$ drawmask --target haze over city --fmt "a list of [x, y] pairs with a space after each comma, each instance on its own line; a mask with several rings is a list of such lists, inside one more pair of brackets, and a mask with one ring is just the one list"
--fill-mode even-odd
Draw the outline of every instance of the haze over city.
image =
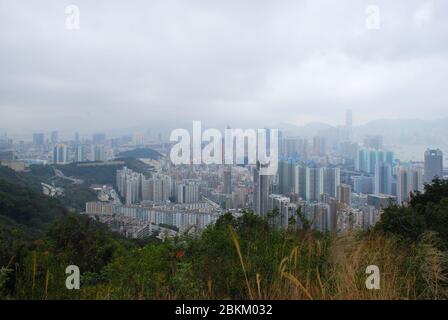
[[[112, 300], [95, 305], [113, 311], [114, 300], [139, 300], [131, 308], [116, 307], [128, 316], [139, 307], [180, 319], [184, 316], [208, 318], [227, 316], [289, 316], [309, 306], [312, 311], [333, 310], [339, 300], [448, 300], [448, 25], [446, 0], [50, 0], [0, 0], [0, 308], [4, 310], [3, 300], [34, 300], [31, 309], [13, 302], [13, 313], [30, 309], [37, 315], [38, 300]], [[332, 300], [332, 304], [320, 309], [311, 300]], [[141, 300], [173, 300], [166, 303], [145, 302]], [[70, 307], [70, 316], [82, 309]], [[298, 305], [294, 300], [307, 300], [308, 304]], [[224, 300], [218, 305], [207, 300]], [[345, 303], [340, 313], [348, 314]], [[369, 316], [378, 309], [369, 307]]]

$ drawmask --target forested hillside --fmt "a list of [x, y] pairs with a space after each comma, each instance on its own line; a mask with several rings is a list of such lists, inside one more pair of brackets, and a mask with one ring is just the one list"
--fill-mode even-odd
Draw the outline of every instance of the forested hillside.
[[[57, 200], [49, 199], [19, 185], [13, 185], [2, 180], [0, 196], [0, 297], [6, 299], [283, 299], [448, 299], [447, 279], [448, 255], [446, 251], [448, 215], [446, 204], [448, 200], [448, 181], [437, 181], [426, 189], [426, 193], [415, 195], [410, 207], [391, 207], [385, 211], [383, 219], [374, 230], [335, 235], [303, 230], [281, 230], [271, 227], [271, 221], [259, 218], [248, 210], [238, 219], [227, 213], [200, 235], [183, 235], [163, 242], [153, 239], [138, 243], [118, 237], [110, 232], [107, 227], [85, 216], [66, 212]], [[67, 290], [65, 286], [65, 267], [73, 264], [79, 266], [81, 274], [81, 290]], [[377, 265], [381, 273], [381, 290], [367, 290], [365, 284], [366, 277], [365, 270], [368, 265]]]

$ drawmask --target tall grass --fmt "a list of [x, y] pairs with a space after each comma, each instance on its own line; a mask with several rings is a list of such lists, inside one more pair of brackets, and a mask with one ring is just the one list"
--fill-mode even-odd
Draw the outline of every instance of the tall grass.
[[[428, 299], [444, 299], [448, 298], [447, 284], [448, 254], [437, 249], [437, 238], [432, 234], [426, 234], [418, 245], [414, 246], [403, 244], [399, 240], [374, 233], [358, 238], [353, 232], [337, 236], [333, 236], [330, 242], [321, 241], [308, 234], [298, 246], [294, 247], [289, 256], [285, 257], [278, 265], [278, 275], [269, 286], [260, 288], [260, 275], [256, 273], [256, 281], [257, 287], [249, 287], [247, 292], [258, 292], [258, 299], [307, 300], [393, 300]], [[368, 276], [365, 269], [370, 265], [375, 265], [379, 267], [380, 273], [380, 289], [367, 289], [365, 282]], [[247, 277], [242, 256], [239, 247], [238, 239], [233, 230], [232, 235], [236, 249], [241, 261], [243, 271]], [[246, 283], [254, 282], [246, 279]]]
[[[241, 275], [241, 297], [246, 299], [301, 300], [354, 300], [377, 299], [399, 300], [420, 299], [448, 299], [448, 254], [439, 249], [437, 237], [431, 233], [426, 233], [417, 244], [412, 245], [404, 243], [393, 237], [371, 232], [360, 236], [351, 232], [346, 234], [323, 236], [308, 232], [304, 233], [290, 232], [285, 233], [285, 242], [294, 243], [293, 247], [284, 246], [287, 250], [279, 254], [277, 264], [273, 269], [259, 270], [255, 261], [259, 257], [247, 253], [248, 242], [241, 243], [243, 238], [233, 227], [229, 226], [228, 233], [233, 249], [235, 273]], [[235, 298], [230, 295], [224, 297], [216, 292], [215, 284], [218, 279], [208, 278], [200, 281], [191, 268], [190, 262], [182, 260], [171, 260], [167, 263], [159, 263], [168, 251], [155, 248], [144, 251], [141, 256], [133, 256], [135, 260], [129, 264], [127, 255], [116, 261], [115, 270], [110, 279], [94, 284], [81, 285], [81, 290], [77, 292], [69, 292], [64, 288], [65, 278], [64, 269], [57, 264], [53, 264], [47, 253], [38, 255], [32, 253], [19, 278], [19, 287], [15, 289], [20, 294], [15, 298], [54, 299], [174, 299], [182, 298], [199, 299], [212, 299]], [[380, 290], [370, 290], [366, 288], [366, 268], [370, 265], [377, 265], [380, 271]], [[160, 272], [167, 268], [172, 269], [170, 278]], [[152, 267], [154, 271], [149, 271], [147, 266]], [[121, 277], [118, 281], [114, 275]], [[266, 275], [266, 270], [272, 271]]]

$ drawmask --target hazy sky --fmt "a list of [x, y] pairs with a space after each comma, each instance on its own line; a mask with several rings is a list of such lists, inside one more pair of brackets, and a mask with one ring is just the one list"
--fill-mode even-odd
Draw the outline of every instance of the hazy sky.
[[[335, 124], [343, 123], [345, 108], [353, 109], [355, 124], [373, 119], [406, 117], [428, 119], [448, 116], [448, 21], [448, 1], [402, 0], [327, 0], [293, 1], [259, 0], [196, 0], [97, 1], [0, 0], [0, 130], [11, 132], [28, 132], [45, 129], [99, 131], [114, 127], [125, 128], [142, 125], [184, 123], [196, 119], [211, 125], [271, 125], [281, 122], [296, 124], [319, 121]], [[80, 30], [67, 30], [65, 9], [71, 3], [80, 8]], [[369, 4], [379, 6], [381, 19], [379, 29], [369, 29], [373, 16], [366, 11]]]

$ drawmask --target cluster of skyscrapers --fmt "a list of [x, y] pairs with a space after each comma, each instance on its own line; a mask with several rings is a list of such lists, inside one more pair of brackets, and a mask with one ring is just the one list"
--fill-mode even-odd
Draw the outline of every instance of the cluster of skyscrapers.
[[425, 183], [430, 183], [436, 177], [443, 178], [443, 155], [441, 150], [428, 149], [424, 155], [424, 162], [404, 162], [395, 158], [394, 152], [385, 148], [383, 137], [376, 135], [365, 136], [362, 146], [353, 141], [352, 118], [351, 112], [347, 112], [346, 126], [333, 129], [312, 138], [312, 145], [309, 144], [307, 138], [279, 135], [280, 157], [277, 174], [272, 176], [261, 176], [259, 166], [252, 167], [253, 185], [253, 198], [252, 208], [256, 214], [267, 218], [274, 208], [278, 211], [275, 224], [284, 228], [289, 226], [302, 227], [297, 212], [310, 221], [311, 227], [320, 230], [342, 230], [355, 227], [368, 228], [378, 221], [383, 209], [394, 203], [406, 205], [416, 192], [423, 192]]
[[124, 198], [126, 204], [135, 204], [147, 202], [156, 203], [167, 203], [170, 201], [178, 203], [192, 203], [199, 202], [200, 197], [198, 184], [192, 180], [174, 181], [169, 175], [155, 172], [149, 174], [149, 177], [144, 174], [136, 172], [128, 168], [124, 167], [123, 169], [117, 170], [116, 177], [116, 184], [120, 196]]
[[[77, 132], [72, 139], [62, 140], [59, 135], [58, 131], [52, 131], [48, 136], [43, 133], [34, 133], [32, 139], [31, 143], [21, 141], [17, 144], [13, 144], [11, 139], [8, 147], [13, 155], [11, 160], [15, 159], [19, 159], [27, 164], [46, 164], [51, 163], [61, 165], [72, 163], [91, 162], [102, 162], [111, 160], [114, 158], [116, 150], [121, 146], [127, 144], [131, 147], [134, 140], [132, 137], [126, 137], [107, 139], [105, 134], [101, 133], [97, 133], [81, 140]], [[140, 138], [137, 142], [142, 142]]]
[[361, 148], [356, 154], [353, 168], [342, 163], [338, 165], [319, 164], [314, 161], [301, 161], [298, 153], [292, 158], [284, 158], [279, 161], [277, 176], [262, 176], [258, 167], [252, 168], [253, 180], [253, 208], [255, 213], [261, 216], [268, 216], [275, 207], [279, 211], [276, 224], [286, 228], [293, 220], [296, 227], [300, 227], [300, 222], [295, 214], [299, 210], [310, 220], [313, 227], [320, 230], [329, 230], [342, 229], [355, 226], [366, 228], [374, 224], [378, 219], [383, 209], [392, 203], [407, 204], [415, 192], [423, 192], [424, 183], [429, 183], [436, 177], [443, 178], [443, 155], [441, 151], [428, 149], [425, 153], [424, 163], [405, 163], [395, 159], [393, 151], [382, 150], [382, 138], [375, 136], [367, 138], [365, 143], [368, 147]]
[[[424, 154], [424, 160], [405, 162], [395, 157], [393, 146], [387, 146], [380, 135], [371, 135], [354, 138], [352, 113], [347, 111], [345, 125], [324, 130], [315, 135], [296, 136], [279, 131], [279, 153], [278, 172], [273, 175], [264, 175], [260, 163], [253, 165], [246, 163], [239, 165], [175, 165], [166, 157], [151, 162], [152, 169], [144, 173], [125, 167], [116, 171], [116, 186], [108, 186], [116, 190], [124, 204], [110, 201], [106, 197], [99, 203], [88, 203], [88, 210], [90, 214], [118, 215], [151, 223], [165, 223], [185, 227], [196, 222], [203, 226], [215, 221], [222, 212], [230, 211], [238, 216], [244, 208], [252, 208], [255, 214], [267, 218], [279, 228], [302, 228], [307, 224], [311, 228], [323, 231], [333, 231], [357, 228], [369, 228], [378, 221], [384, 208], [394, 203], [407, 205], [415, 192], [423, 192], [425, 183], [430, 183], [435, 177], [443, 178], [443, 152], [438, 149], [428, 149]], [[34, 134], [31, 146], [20, 145], [18, 149], [24, 155], [60, 165], [76, 162], [96, 161], [100, 163], [115, 159], [120, 152], [147, 146], [147, 135], [140, 133], [120, 138], [106, 139], [105, 135], [99, 133], [81, 141], [77, 133], [74, 140], [61, 141], [57, 131], [53, 131], [47, 140], [42, 132]], [[171, 144], [162, 142], [159, 136], [160, 141], [150, 146], [163, 154], [169, 154]], [[2, 161], [12, 168], [16, 168], [7, 153], [0, 156], [9, 158]], [[272, 141], [269, 134], [266, 141], [268, 148]]]

